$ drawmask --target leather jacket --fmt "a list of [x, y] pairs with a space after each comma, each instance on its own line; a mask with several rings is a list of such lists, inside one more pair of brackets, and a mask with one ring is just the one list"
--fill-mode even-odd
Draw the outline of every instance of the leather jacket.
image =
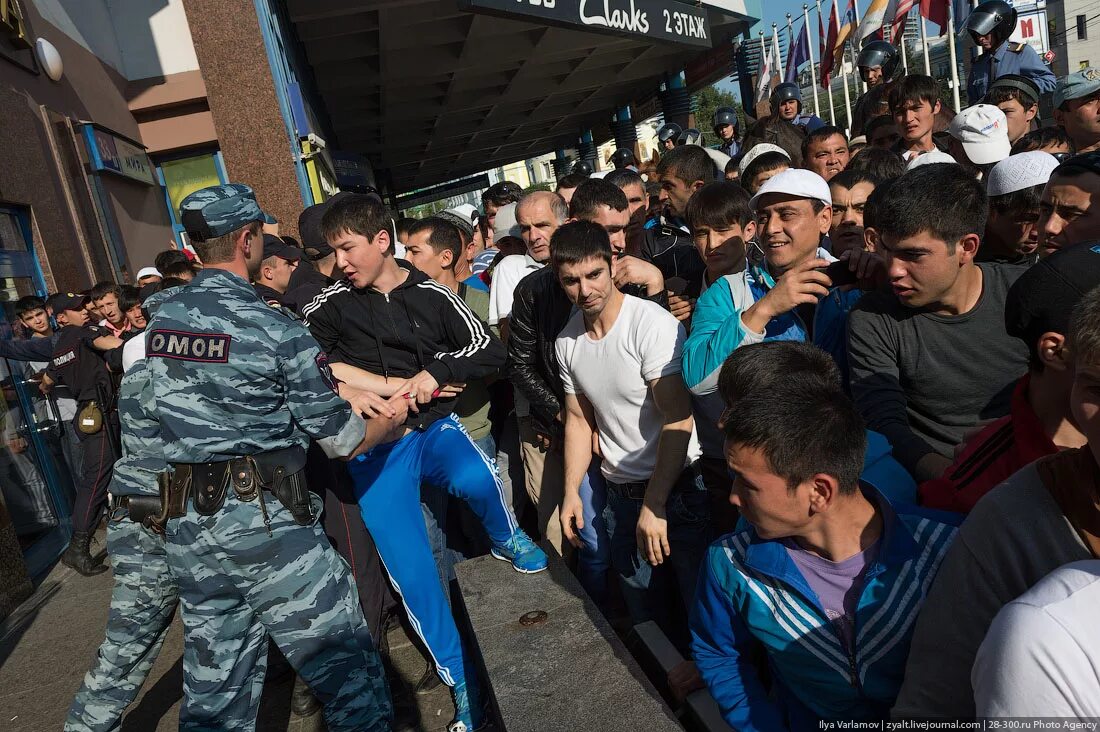
[[[551, 267], [545, 267], [524, 277], [515, 288], [512, 311], [509, 317], [508, 356], [506, 371], [516, 390], [529, 401], [531, 418], [537, 431], [550, 436], [559, 445], [564, 436], [562, 423], [556, 419], [563, 408], [564, 392], [555, 351], [555, 339], [573, 315], [573, 306]], [[638, 286], [628, 286], [623, 293], [647, 298], [668, 309], [668, 299], [664, 290], [653, 297], [647, 297]]]

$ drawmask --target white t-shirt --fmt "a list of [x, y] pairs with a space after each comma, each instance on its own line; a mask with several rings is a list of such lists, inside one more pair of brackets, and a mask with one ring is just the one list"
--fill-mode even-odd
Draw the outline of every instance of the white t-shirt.
[[[626, 295], [616, 321], [601, 340], [593, 340], [586, 332], [582, 313], [576, 312], [556, 339], [555, 347], [565, 392], [584, 395], [593, 406], [603, 456], [602, 471], [607, 480], [617, 483], [649, 481], [656, 463], [658, 442], [663, 422], [647, 383], [662, 376], [681, 373], [681, 352], [686, 336], [684, 328], [669, 312], [653, 302]], [[701, 454], [696, 432], [693, 425], [686, 465], [695, 462]]]
[[124, 373], [128, 372], [135, 363], [145, 358], [146, 354], [145, 338], [144, 335], [138, 335], [126, 341], [123, 346], [122, 358], [122, 362]]
[[543, 267], [542, 263], [537, 262], [528, 255], [509, 255], [500, 261], [493, 272], [490, 290], [490, 296], [488, 312], [488, 321], [490, 325], [498, 325], [501, 319], [509, 317], [512, 309], [514, 297], [514, 291], [520, 280], [529, 274]]
[[1067, 564], [1051, 573], [1018, 598], [1003, 607], [996, 616], [976, 656], [971, 676], [975, 697], [976, 714], [980, 717], [1037, 717], [1100, 718], [1100, 625], [1097, 621], [1100, 604], [1100, 560], [1087, 560]]

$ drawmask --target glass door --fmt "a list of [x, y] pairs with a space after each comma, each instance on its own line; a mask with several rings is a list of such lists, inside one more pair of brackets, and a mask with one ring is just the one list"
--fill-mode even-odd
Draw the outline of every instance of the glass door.
[[[73, 495], [72, 473], [79, 469], [79, 458], [69, 441], [71, 429], [67, 424], [75, 412], [75, 405], [67, 404], [63, 396], [45, 396], [37, 389], [47, 362], [28, 362], [0, 359], [0, 492], [23, 550], [28, 571], [33, 577], [47, 570], [67, 544], [71, 531], [70, 519]], [[22, 297], [30, 295], [46, 296], [44, 282], [32, 249], [27, 214], [23, 209], [0, 205], [0, 341], [31, 336], [20, 322], [16, 310], [16, 303]]]

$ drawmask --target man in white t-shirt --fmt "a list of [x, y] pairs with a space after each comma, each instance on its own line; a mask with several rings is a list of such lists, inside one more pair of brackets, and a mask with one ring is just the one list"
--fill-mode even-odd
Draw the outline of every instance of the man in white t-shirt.
[[686, 609], [690, 606], [709, 530], [709, 503], [696, 463], [701, 454], [694, 427], [691, 398], [680, 374], [685, 328], [658, 304], [619, 292], [611, 276], [612, 251], [607, 233], [599, 224], [581, 221], [563, 225], [554, 235], [551, 261], [562, 287], [578, 310], [556, 339], [555, 349], [565, 392], [565, 496], [561, 510], [562, 532], [573, 545], [580, 545], [577, 530], [585, 526], [579, 486], [591, 460], [595, 435], [603, 458], [602, 471], [607, 482], [608, 504], [604, 514], [611, 536], [612, 567], [620, 578], [625, 601], [635, 624], [654, 619], [679, 648], [687, 649]]

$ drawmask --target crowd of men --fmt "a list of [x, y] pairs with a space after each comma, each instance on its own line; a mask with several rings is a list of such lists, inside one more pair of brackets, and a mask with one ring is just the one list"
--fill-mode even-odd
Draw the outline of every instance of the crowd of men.
[[263, 232], [275, 222], [242, 183], [202, 189], [183, 200], [181, 218], [197, 257], [167, 251], [128, 288], [107, 284], [16, 305], [30, 338], [1, 345], [2, 355], [28, 360], [43, 389], [68, 402], [75, 533], [62, 561], [84, 575], [107, 569], [89, 545], [104, 512], [115, 585], [106, 639], [71, 709], [66, 730], [114, 730], [151, 667], [178, 604], [185, 629], [183, 729], [252, 729], [270, 649], [297, 672], [295, 711], [322, 709], [332, 731], [400, 728], [379, 655], [388, 623], [399, 617], [423, 642], [427, 668], [418, 691], [446, 683], [455, 698], [454, 732], [484, 725], [487, 705], [448, 602], [455, 562], [489, 552], [522, 574], [544, 571], [549, 560], [528, 533], [566, 560], [599, 610], [634, 624], [654, 620], [688, 660], [669, 680], [677, 695], [706, 686], [735, 730], [819, 729], [820, 720], [880, 720], [890, 717], [1100, 717], [1100, 641], [1094, 615], [1100, 589], [1100, 203], [1100, 70], [1088, 68], [1056, 81], [1053, 121], [1036, 117], [1042, 87], [1026, 75], [991, 73], [974, 104], [952, 118], [930, 76], [900, 74], [895, 49], [877, 42], [859, 58], [870, 89], [859, 101], [854, 137], [803, 112], [797, 87], [779, 86], [771, 114], [741, 135], [734, 109], [717, 110], [718, 149], [703, 148], [698, 130], [661, 129], [662, 153], [652, 166], [618, 154], [612, 172], [581, 166], [545, 192], [500, 182], [484, 192], [481, 209], [462, 205], [419, 220], [395, 219], [376, 195], [343, 193], [301, 212], [298, 241]]

